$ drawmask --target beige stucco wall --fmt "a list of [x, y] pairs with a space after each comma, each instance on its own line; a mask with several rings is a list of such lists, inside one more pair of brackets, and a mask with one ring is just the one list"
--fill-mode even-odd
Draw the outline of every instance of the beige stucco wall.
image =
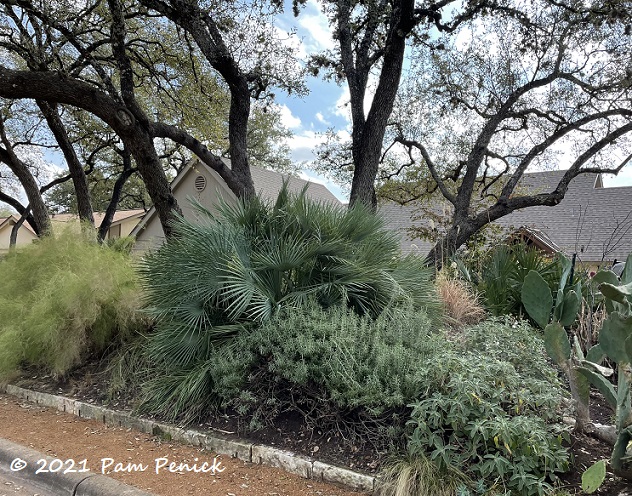
[[[29, 230], [23, 226], [19, 230], [17, 239], [16, 246], [22, 246], [30, 244], [34, 241], [38, 237]], [[9, 249], [11, 231], [13, 226], [12, 224], [6, 224], [0, 231], [0, 252], [7, 252]]]
[[124, 219], [119, 222], [109, 230], [107, 238], [116, 237], [124, 237], [129, 236], [131, 232], [138, 223], [140, 219], [139, 217], [136, 216]]
[[[190, 199], [196, 200], [210, 210], [215, 211], [214, 207], [217, 203], [220, 195], [227, 203], [234, 203], [238, 200], [218, 174], [202, 165], [195, 165], [189, 170], [173, 188], [173, 192], [185, 218], [193, 220], [199, 219], [200, 215], [192, 206]], [[157, 213], [152, 209], [152, 214], [145, 226], [137, 235], [134, 250], [143, 252], [147, 250], [159, 247], [164, 241], [164, 235]], [[203, 191], [196, 191], [195, 180], [200, 175], [206, 177], [206, 186]]]

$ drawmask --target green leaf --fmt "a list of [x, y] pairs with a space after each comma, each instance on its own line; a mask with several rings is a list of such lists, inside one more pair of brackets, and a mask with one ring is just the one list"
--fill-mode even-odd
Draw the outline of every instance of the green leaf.
[[625, 344], [627, 339], [632, 335], [632, 315], [625, 318], [617, 312], [613, 312], [604, 322], [599, 337], [601, 347], [607, 356], [619, 364], [625, 362], [630, 362], [630, 358], [626, 352]]
[[547, 325], [544, 331], [544, 342], [546, 350], [549, 355], [557, 365], [562, 365], [570, 359], [571, 353], [571, 346], [565, 330], [558, 322]]
[[538, 272], [531, 270], [525, 277], [521, 292], [522, 302], [528, 314], [540, 327], [545, 328], [549, 320], [551, 311], [553, 304], [553, 298], [549, 286]]
[[579, 400], [583, 404], [587, 406], [589, 405], [590, 397], [590, 384], [588, 380], [584, 375], [579, 372], [578, 368], [574, 367], [571, 367], [569, 373], [574, 381], [576, 390], [574, 394], [577, 396], [573, 399]]
[[619, 280], [614, 272], [607, 270], [600, 270], [591, 280], [594, 286], [598, 286], [603, 283], [608, 283], [616, 286], [619, 284]]
[[627, 285], [616, 285], [608, 283], [603, 283], [598, 287], [604, 296], [620, 303], [624, 303], [628, 299], [632, 298], [632, 283], [628, 283]]
[[614, 375], [614, 371], [612, 368], [599, 365], [599, 364], [582, 359], [580, 361], [582, 365], [599, 373], [604, 377], [610, 377]]
[[580, 361], [586, 360], [582, 349], [578, 339], [576, 335], [574, 335], [573, 338], [573, 350], [575, 358], [576, 358]]
[[575, 290], [570, 290], [564, 297], [563, 301], [562, 306], [561, 314], [559, 319], [562, 326], [569, 326], [576, 320], [581, 304], [581, 299], [580, 295], [575, 292]]
[[612, 408], [616, 408], [617, 402], [616, 390], [610, 381], [601, 375], [585, 367], [579, 367], [577, 370], [594, 386], [603, 394], [608, 403]]
[[562, 255], [560, 258], [560, 262], [562, 266], [562, 273], [559, 284], [558, 293], [563, 294], [564, 289], [568, 281], [569, 276], [572, 269], [572, 261], [566, 257]]
[[606, 474], [606, 460], [600, 460], [587, 469], [582, 475], [582, 490], [589, 494], [595, 492], [604, 482]]
[[606, 356], [603, 350], [599, 344], [594, 345], [596, 346], [591, 347], [588, 351], [586, 355], [586, 360], [595, 364], [600, 364]]

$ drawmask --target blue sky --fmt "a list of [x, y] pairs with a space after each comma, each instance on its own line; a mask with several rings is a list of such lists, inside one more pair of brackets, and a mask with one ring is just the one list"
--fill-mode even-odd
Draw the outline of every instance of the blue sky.
[[[322, 140], [321, 135], [331, 127], [342, 133], [348, 130], [349, 118], [345, 104], [348, 100], [348, 90], [332, 81], [325, 81], [320, 78], [308, 76], [307, 83], [309, 94], [301, 98], [279, 94], [276, 99], [282, 110], [283, 122], [295, 135], [289, 142], [293, 161], [309, 163], [314, 160], [313, 150]], [[291, 2], [286, 2], [285, 14], [279, 18], [276, 24], [279, 29], [285, 32], [296, 31], [298, 40], [296, 48], [299, 54], [304, 57], [334, 47], [326, 18], [321, 12], [315, 0], [309, 0], [297, 18], [292, 15]], [[304, 178], [324, 183], [340, 199], [346, 201], [347, 193], [338, 186], [317, 175], [309, 169], [304, 169]]]

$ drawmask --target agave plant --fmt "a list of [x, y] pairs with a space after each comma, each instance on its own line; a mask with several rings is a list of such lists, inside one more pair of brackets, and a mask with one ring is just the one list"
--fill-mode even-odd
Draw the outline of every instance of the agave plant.
[[[148, 352], [152, 362], [161, 364], [170, 376], [187, 376], [181, 380], [196, 385], [196, 399], [205, 389], [212, 388], [212, 375], [204, 364], [210, 348], [234, 335], [271, 318], [282, 307], [297, 307], [314, 298], [324, 308], [337, 304], [345, 304], [360, 314], [375, 317], [400, 303], [426, 308], [431, 313], [440, 312], [440, 306], [431, 281], [431, 273], [420, 258], [412, 256], [400, 258], [399, 241], [384, 228], [381, 219], [360, 206], [350, 208], [315, 202], [307, 198], [305, 192], [292, 196], [284, 186], [273, 205], [255, 197], [233, 205], [220, 203], [214, 212], [198, 204], [194, 204], [198, 217], [194, 222], [181, 217], [174, 226], [175, 238], [145, 258], [140, 269], [146, 290], [149, 310], [157, 320], [157, 330], [149, 339]], [[185, 409], [187, 388], [169, 387], [180, 396], [176, 399], [158, 392], [163, 388], [158, 384], [149, 384], [157, 407]]]

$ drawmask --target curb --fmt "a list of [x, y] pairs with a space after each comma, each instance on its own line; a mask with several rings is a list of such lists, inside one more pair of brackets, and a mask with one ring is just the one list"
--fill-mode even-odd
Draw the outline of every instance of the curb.
[[[0, 438], [0, 472], [23, 480], [27, 480], [34, 485], [48, 490], [57, 495], [86, 496], [152, 496], [154, 495], [99, 474], [65, 473], [61, 471], [65, 466], [60, 465], [60, 471], [52, 472], [53, 468], [58, 466], [50, 463], [58, 459], [44, 455], [34, 450]], [[18, 458], [24, 465], [24, 469], [18, 470], [11, 468]], [[48, 467], [51, 471], [38, 473], [39, 468]], [[45, 460], [46, 464], [41, 463]]]
[[[43, 406], [55, 408], [59, 411], [73, 414], [82, 418], [97, 420], [109, 426], [131, 428], [144, 433], [206, 449], [215, 453], [230, 456], [246, 462], [274, 467], [307, 479], [340, 484], [356, 490], [372, 493], [376, 485], [376, 477], [363, 474], [318, 461], [312, 458], [264, 445], [251, 443], [245, 440], [234, 440], [222, 435], [206, 433], [191, 429], [180, 428], [174, 425], [154, 421], [133, 416], [129, 413], [118, 411], [68, 398], [47, 393], [33, 391], [12, 385], [0, 386], [0, 391], [8, 394]], [[95, 492], [83, 493], [77, 492], [76, 496], [105, 496], [111, 493]], [[111, 494], [119, 494], [127, 496], [147, 496], [148, 492], [130, 493], [119, 492]], [[0, 464], [3, 464], [2, 456], [0, 448]]]

